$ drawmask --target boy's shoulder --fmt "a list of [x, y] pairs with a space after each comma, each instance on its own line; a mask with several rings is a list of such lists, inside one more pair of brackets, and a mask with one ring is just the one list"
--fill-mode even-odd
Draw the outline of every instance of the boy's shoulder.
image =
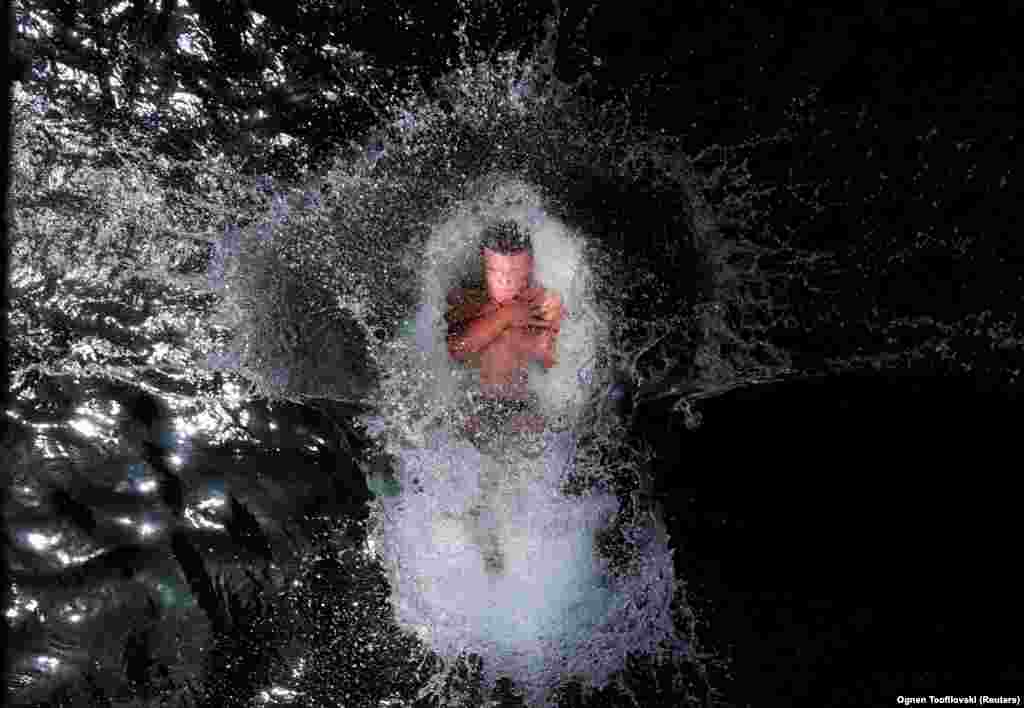
[[457, 287], [450, 290], [447, 296], [447, 304], [450, 306], [456, 306], [474, 304], [483, 304], [487, 302], [488, 298], [485, 290], [476, 288], [465, 288]]
[[447, 295], [447, 310], [444, 318], [451, 324], [463, 322], [474, 318], [487, 302], [488, 298], [485, 290], [468, 288], [453, 288]]

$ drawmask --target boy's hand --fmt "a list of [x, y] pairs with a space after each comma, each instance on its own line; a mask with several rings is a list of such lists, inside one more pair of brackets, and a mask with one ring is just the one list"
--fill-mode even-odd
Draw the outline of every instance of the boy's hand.
[[540, 326], [551, 329], [558, 329], [563, 315], [563, 308], [561, 299], [556, 291], [537, 287], [524, 290], [517, 299], [517, 301], [529, 302], [538, 307], [543, 324], [534, 326]]
[[521, 296], [513, 302], [503, 306], [501, 310], [506, 319], [507, 326], [513, 328], [542, 327], [549, 327], [548, 322], [545, 318], [540, 303], [533, 299], [525, 299]]
[[507, 317], [507, 327], [522, 328], [532, 327], [551, 330], [557, 332], [560, 328], [563, 311], [560, 295], [553, 291], [547, 291], [542, 288], [531, 288], [524, 291], [511, 303], [502, 307]]
[[561, 299], [557, 292], [544, 290], [539, 298], [542, 316], [550, 328], [558, 329], [563, 315], [563, 309]]

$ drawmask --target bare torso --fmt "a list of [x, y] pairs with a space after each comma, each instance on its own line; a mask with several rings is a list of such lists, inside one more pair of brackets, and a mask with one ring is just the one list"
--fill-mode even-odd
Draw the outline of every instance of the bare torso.
[[[466, 364], [477, 370], [479, 391], [484, 398], [508, 401], [528, 401], [530, 397], [528, 382], [530, 360], [536, 358], [539, 338], [553, 335], [535, 327], [523, 328], [510, 328], [505, 330], [480, 351], [466, 359]], [[458, 326], [494, 311], [496, 306], [480, 291], [465, 291], [454, 295], [453, 299], [459, 303], [449, 314], [449, 324]], [[517, 415], [509, 418], [507, 427], [516, 430], [535, 430], [543, 427], [543, 420], [537, 413]]]
[[520, 329], [509, 329], [504, 332], [480, 353], [479, 373], [481, 390], [485, 396], [506, 399], [525, 400], [528, 395], [528, 369], [531, 338], [536, 335]]

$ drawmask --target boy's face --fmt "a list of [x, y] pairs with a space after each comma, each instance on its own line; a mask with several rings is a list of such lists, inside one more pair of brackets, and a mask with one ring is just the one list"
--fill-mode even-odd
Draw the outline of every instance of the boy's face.
[[507, 255], [499, 254], [484, 247], [483, 252], [487, 290], [490, 298], [499, 304], [505, 304], [515, 299], [518, 294], [530, 285], [533, 263], [532, 255], [527, 251]]

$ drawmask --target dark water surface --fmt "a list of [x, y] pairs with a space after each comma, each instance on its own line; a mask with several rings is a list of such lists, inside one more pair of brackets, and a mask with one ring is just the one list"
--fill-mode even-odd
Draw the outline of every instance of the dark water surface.
[[663, 426], [658, 479], [681, 572], [697, 595], [710, 638], [735, 659], [728, 693], [738, 705], [772, 705], [803, 697], [825, 705], [886, 705], [901, 695], [998, 693], [1022, 678], [1014, 647], [1021, 625], [1013, 574], [1019, 507], [1009, 476], [1020, 406], [1014, 394], [975, 391], [973, 381], [875, 373], [748, 388], [720, 396], [703, 406], [704, 425], [694, 432]]

